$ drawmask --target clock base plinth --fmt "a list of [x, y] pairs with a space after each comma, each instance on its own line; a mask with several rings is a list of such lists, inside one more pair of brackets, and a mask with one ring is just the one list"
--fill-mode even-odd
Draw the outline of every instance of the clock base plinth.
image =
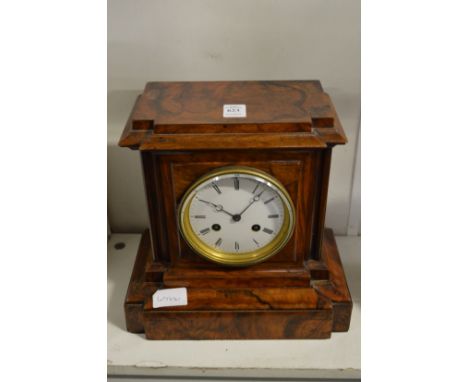
[[157, 289], [165, 287], [162, 280], [166, 269], [161, 265], [156, 265], [152, 263], [150, 238], [147, 232], [143, 235], [129, 285], [125, 302], [125, 310], [127, 330], [136, 333], [144, 333], [148, 339], [162, 340], [243, 339], [322, 339], [329, 338], [332, 332], [348, 331], [351, 316], [352, 302], [332, 230], [326, 229], [324, 237], [321, 263], [326, 270], [327, 279], [312, 279], [310, 287], [285, 287], [280, 285], [256, 288], [252, 287], [236, 288], [232, 286], [222, 287], [218, 285], [211, 288], [188, 288], [188, 305], [152, 309], [152, 295]]

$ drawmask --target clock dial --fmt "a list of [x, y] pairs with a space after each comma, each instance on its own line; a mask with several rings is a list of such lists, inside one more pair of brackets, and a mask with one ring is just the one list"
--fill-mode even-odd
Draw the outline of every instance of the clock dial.
[[193, 185], [184, 197], [180, 211], [181, 231], [188, 243], [196, 252], [216, 262], [232, 265], [246, 265], [264, 260], [279, 251], [287, 242], [291, 235], [294, 223], [294, 212], [291, 200], [285, 189], [278, 181], [262, 171], [241, 167], [221, 169], [213, 173], [208, 174]]

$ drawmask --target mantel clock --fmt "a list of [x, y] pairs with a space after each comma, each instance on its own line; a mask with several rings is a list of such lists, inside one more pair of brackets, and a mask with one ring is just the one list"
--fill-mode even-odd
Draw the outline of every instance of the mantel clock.
[[[324, 227], [332, 147], [346, 143], [346, 138], [330, 98], [323, 90], [319, 81], [240, 81], [235, 82], [150, 82], [137, 99], [119, 144], [140, 151], [151, 228], [143, 234], [124, 304], [127, 328], [130, 332], [143, 333], [150, 339], [268, 339], [329, 338], [332, 331], [348, 331], [353, 305], [332, 231]], [[155, 292], [177, 290], [185, 287], [186, 298], [183, 304], [153, 305]]]

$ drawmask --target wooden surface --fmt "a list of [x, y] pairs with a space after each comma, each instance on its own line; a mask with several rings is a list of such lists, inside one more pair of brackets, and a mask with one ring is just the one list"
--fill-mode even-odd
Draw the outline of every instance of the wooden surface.
[[[120, 145], [140, 149], [142, 159], [153, 249], [153, 259], [161, 263], [182, 266], [200, 263], [200, 257], [191, 251], [179, 234], [176, 216], [181, 197], [190, 185], [207, 172], [223, 166], [238, 165], [258, 168], [276, 177], [287, 189], [294, 201], [297, 221], [293, 237], [284, 249], [267, 262], [283, 262], [286, 267], [303, 263], [304, 260], [320, 260], [327, 199], [332, 147], [338, 143], [345, 143], [346, 139], [330, 98], [324, 93], [319, 81], [240, 81], [236, 82], [150, 82], [137, 100], [121, 138]], [[246, 103], [248, 112], [246, 118], [223, 118], [222, 107], [224, 103]], [[304, 124], [311, 125], [304, 130]]]
[[[152, 254], [150, 248], [148, 231], [143, 236], [127, 292], [125, 307], [127, 330], [137, 333], [144, 333], [148, 339], [300, 339], [310, 339], [329, 338], [332, 331], [347, 331], [350, 323], [352, 304], [344, 273], [332, 231], [327, 230], [324, 241], [323, 261], [330, 273], [329, 280], [311, 280], [311, 287], [286, 287], [279, 281], [277, 287], [239, 287], [234, 281], [234, 285], [226, 284], [215, 286], [208, 283], [209, 288], [188, 287], [188, 306], [153, 309], [151, 297], [156, 290], [169, 287], [163, 282], [148, 282], [145, 273], [146, 264], [152, 264]], [[166, 271], [161, 266], [161, 274]]]
[[156, 340], [214, 340], [277, 339], [322, 339], [329, 338], [329, 334], [332, 328], [331, 318], [332, 310], [323, 310], [269, 311], [255, 311], [251, 312], [243, 311], [200, 311], [186, 311], [182, 313], [153, 311], [145, 314], [146, 320], [144, 326], [146, 338]]
[[265, 171], [274, 176], [287, 190], [293, 201], [296, 212], [296, 224], [295, 233], [286, 247], [264, 263], [248, 268], [253, 270], [264, 267], [265, 263], [270, 264], [281, 263], [285, 267], [304, 266], [302, 261], [310, 259], [320, 260], [319, 242], [323, 233], [329, 165], [330, 149], [299, 151], [295, 150], [267, 151], [254, 151], [244, 150], [236, 152], [229, 152], [214, 150], [193, 155], [190, 151], [167, 153], [161, 156], [158, 152], [148, 151], [142, 152], [142, 159], [151, 228], [152, 241], [154, 245], [154, 259], [161, 263], [171, 263], [181, 267], [193, 267], [200, 264], [205, 268], [213, 268], [212, 264], [195, 254], [184, 241], [179, 232], [176, 213], [183, 195], [193, 182], [206, 173], [217, 168], [234, 164], [252, 167]]
[[[333, 114], [329, 107], [330, 101], [323, 91], [318, 81], [229, 81], [225, 82], [151, 82], [146, 85], [141, 99], [134, 112], [133, 119], [133, 129], [146, 128], [141, 125], [141, 121], [152, 121], [162, 133], [165, 127], [173, 127], [173, 133], [187, 133], [186, 129], [204, 129], [205, 125], [209, 126], [240, 125], [240, 127], [252, 125], [269, 126], [276, 124], [278, 129], [290, 127], [294, 130], [298, 129], [303, 130], [305, 126], [311, 126], [311, 119], [310, 114], [313, 108], [317, 110], [314, 116], [331, 119], [333, 125]], [[223, 118], [222, 110], [223, 104], [247, 104], [246, 118]]]
[[272, 288], [278, 285], [285, 287], [306, 287], [310, 285], [311, 275], [309, 271], [303, 267], [286, 267], [280, 264], [276, 265], [268, 264], [268, 266], [260, 264], [253, 268], [249, 268], [247, 273], [245, 269], [224, 269], [203, 267], [203, 272], [199, 272], [199, 267], [181, 267], [169, 269], [164, 272], [163, 277], [164, 285], [171, 287], [194, 287], [199, 288], [220, 287], [224, 286], [242, 288]]
[[[151, 82], [147, 84], [142, 95], [138, 97], [119, 143], [120, 146], [150, 150], [204, 150], [216, 145], [223, 139], [225, 149], [262, 148], [288, 147], [293, 148], [304, 148], [325, 147], [330, 144], [346, 144], [346, 138], [330, 97], [324, 92], [319, 81], [232, 81], [230, 82]], [[246, 104], [247, 114], [245, 118], [223, 118], [223, 104]], [[205, 134], [203, 138], [197, 134]]]
[[[352, 304], [332, 234], [323, 234], [332, 148], [336, 143], [345, 143], [346, 139], [330, 98], [324, 93], [318, 81], [242, 81], [238, 82], [192, 82], [148, 83], [142, 95], [138, 98], [120, 142], [121, 146], [140, 149], [150, 221], [150, 234], [145, 234], [129, 287], [125, 307], [128, 331], [140, 333], [144, 331], [149, 339], [329, 338], [331, 331], [346, 331], [349, 326]], [[181, 200], [189, 187], [201, 176], [212, 170], [231, 165], [252, 167], [270, 173], [287, 189], [296, 210], [296, 223], [292, 237], [282, 250], [262, 263], [230, 272], [233, 277], [221, 277], [219, 272], [227, 274], [227, 268], [209, 262], [198, 255], [186, 244], [179, 231], [177, 215]], [[149, 298], [157, 288], [188, 286], [190, 305], [185, 309], [153, 310], [148, 307]], [[223, 118], [224, 104], [246, 104], [247, 110], [246, 118]], [[188, 325], [181, 325], [182, 317], [189, 318]], [[315, 288], [319, 283], [328, 287]], [[213, 294], [224, 299], [208, 297]]]
[[[124, 299], [141, 236], [134, 234], [113, 234], [108, 245], [108, 313], [107, 334], [108, 348], [107, 353], [109, 375], [169, 376], [206, 377], [217, 378], [228, 377], [250, 379], [262, 377], [280, 379], [300, 378], [307, 379], [316, 378], [321, 380], [327, 378], [359, 378], [360, 372], [360, 237], [337, 237], [336, 239], [348, 280], [354, 303], [350, 329], [345, 333], [334, 333], [329, 340], [261, 340], [235, 341], [231, 340], [201, 341], [149, 341], [144, 338], [144, 334], [127, 333], [122, 303]], [[124, 243], [126, 248], [118, 250], [113, 247], [118, 243]]]

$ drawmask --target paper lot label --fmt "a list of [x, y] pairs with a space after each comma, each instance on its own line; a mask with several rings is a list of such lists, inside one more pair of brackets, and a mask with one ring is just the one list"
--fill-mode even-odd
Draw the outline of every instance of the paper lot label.
[[172, 306], [182, 306], [187, 305], [187, 288], [170, 288], [168, 289], [164, 289], [158, 290], [154, 293], [152, 298], [153, 302], [153, 308], [165, 307]]
[[226, 118], [245, 118], [246, 116], [246, 105], [244, 104], [239, 104], [233, 105], [235, 104], [228, 104], [230, 105], [225, 104], [224, 106], [223, 104], [223, 117]]

